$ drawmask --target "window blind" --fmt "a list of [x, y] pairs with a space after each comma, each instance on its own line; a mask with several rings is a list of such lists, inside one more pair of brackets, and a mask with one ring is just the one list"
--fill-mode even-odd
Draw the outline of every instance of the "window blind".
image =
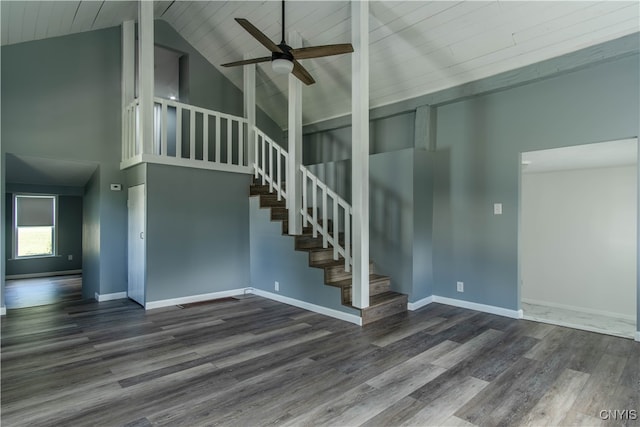
[[18, 196], [16, 199], [17, 227], [30, 226], [54, 226], [55, 198], [53, 197], [31, 196]]

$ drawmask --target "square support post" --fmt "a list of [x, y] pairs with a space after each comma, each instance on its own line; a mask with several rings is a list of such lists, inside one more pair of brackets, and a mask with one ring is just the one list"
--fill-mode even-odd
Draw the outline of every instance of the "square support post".
[[352, 56], [352, 176], [353, 240], [352, 303], [355, 307], [364, 308], [369, 307], [369, 24], [369, 4], [367, 0], [351, 1], [352, 35], [352, 42], [355, 50]]
[[[288, 148], [289, 160], [287, 166], [286, 181], [288, 198], [287, 202], [288, 212], [288, 235], [300, 235], [302, 232], [302, 218], [301, 214], [302, 206], [302, 191], [301, 187], [302, 183], [300, 168], [302, 161], [302, 82], [290, 73], [288, 79]], [[292, 31], [289, 35], [290, 45], [294, 48], [302, 46], [300, 34]]]
[[141, 141], [142, 154], [153, 154], [154, 130], [154, 44], [154, 1], [138, 1], [139, 10], [138, 29], [138, 64], [139, 106], [139, 136], [138, 140]]

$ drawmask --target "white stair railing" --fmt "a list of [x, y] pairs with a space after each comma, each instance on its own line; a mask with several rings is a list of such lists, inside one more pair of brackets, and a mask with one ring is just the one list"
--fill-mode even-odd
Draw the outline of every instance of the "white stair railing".
[[[312, 225], [314, 239], [320, 234], [323, 239], [323, 248], [328, 248], [329, 243], [333, 248], [333, 259], [338, 260], [340, 255], [344, 257], [346, 273], [350, 271], [352, 262], [351, 251], [351, 224], [352, 210], [351, 206], [304, 166], [300, 165], [300, 169], [302, 173], [302, 205], [301, 214], [303, 218], [303, 226]], [[344, 226], [344, 245], [340, 241], [340, 225]], [[322, 211], [322, 222], [318, 218], [318, 211], [320, 207]], [[334, 225], [330, 231], [328, 221], [331, 217]], [[319, 192], [321, 197], [321, 204], [319, 205], [318, 198]], [[311, 207], [311, 215], [307, 209]]]
[[261, 178], [262, 185], [270, 184], [270, 192], [276, 191], [278, 200], [287, 199], [287, 193], [284, 187], [286, 166], [289, 158], [287, 152], [270, 138], [256, 127], [254, 130], [254, 156], [255, 160], [253, 165], [255, 179]]

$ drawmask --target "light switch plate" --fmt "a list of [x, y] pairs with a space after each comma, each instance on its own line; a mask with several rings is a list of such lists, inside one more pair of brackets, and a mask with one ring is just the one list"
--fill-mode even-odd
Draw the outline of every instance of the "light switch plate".
[[501, 215], [502, 213], [502, 204], [500, 203], [494, 203], [494, 215]]

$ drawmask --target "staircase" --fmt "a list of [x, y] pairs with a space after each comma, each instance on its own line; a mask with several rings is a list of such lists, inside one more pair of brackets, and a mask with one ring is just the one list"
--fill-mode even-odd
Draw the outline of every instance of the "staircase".
[[[352, 273], [345, 270], [345, 259], [341, 256], [335, 261], [333, 256], [334, 252], [333, 247], [323, 248], [323, 240], [322, 236], [313, 237], [313, 230], [311, 226], [304, 227], [301, 235], [288, 236], [288, 212], [285, 199], [279, 200], [275, 192], [270, 192], [270, 186], [261, 184], [261, 180], [255, 180], [250, 187], [250, 197], [260, 197], [260, 207], [270, 209], [271, 221], [282, 221], [282, 234], [295, 239], [295, 250], [308, 253], [310, 267], [324, 269], [324, 280], [326, 285], [336, 287], [341, 289], [342, 304], [360, 311], [363, 325], [370, 323], [407, 310], [407, 295], [398, 293], [390, 290], [390, 277], [375, 274], [373, 262], [370, 262], [369, 290], [370, 294], [369, 307], [360, 309], [352, 305]], [[327, 220], [327, 226], [331, 231], [333, 227], [332, 220]], [[344, 246], [344, 233], [340, 233], [340, 244]], [[322, 223], [324, 219], [318, 219]]]

